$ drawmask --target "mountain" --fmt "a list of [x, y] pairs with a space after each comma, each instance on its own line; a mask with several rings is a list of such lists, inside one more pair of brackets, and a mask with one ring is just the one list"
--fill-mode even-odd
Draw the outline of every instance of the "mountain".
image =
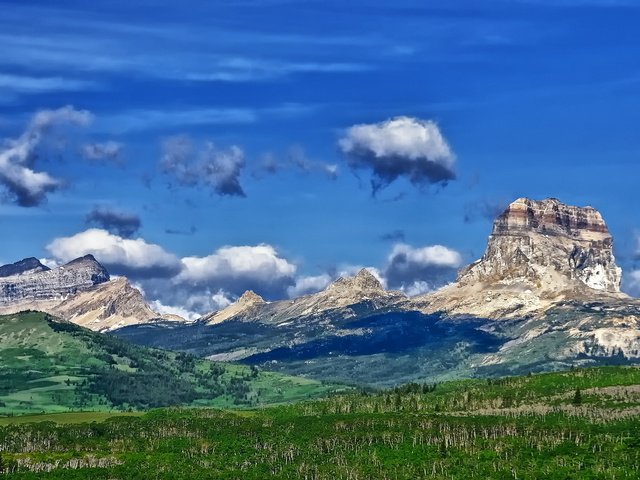
[[10, 314], [25, 310], [40, 310], [92, 329], [101, 331], [165, 318], [150, 309], [139, 291], [130, 285], [127, 279], [123, 277], [112, 280], [106, 269], [91, 255], [87, 255], [52, 269], [43, 265], [36, 258], [28, 258], [12, 264], [0, 267], [0, 314]]
[[304, 317], [320, 317], [324, 314], [335, 314], [338, 310], [344, 318], [356, 315], [350, 307], [354, 304], [373, 312], [407, 300], [407, 298], [402, 292], [386, 291], [378, 280], [366, 269], [361, 269], [353, 278], [340, 277], [328, 286], [324, 291], [317, 293], [300, 297], [294, 300], [286, 300], [274, 302], [265, 302], [261, 297], [250, 291], [246, 292], [233, 304], [218, 312], [203, 316], [201, 320], [209, 324], [216, 324], [231, 319], [242, 321], [252, 321], [258, 319], [262, 322], [274, 324], [283, 324]]
[[39, 312], [25, 312], [0, 317], [0, 415], [46, 411], [134, 409], [175, 405], [243, 407], [303, 399], [328, 393], [334, 387], [309, 380], [289, 377], [244, 366], [215, 363], [180, 353], [155, 350], [133, 345], [112, 336], [97, 333]]
[[537, 201], [522, 198], [515, 201], [496, 219], [483, 257], [462, 270], [459, 274], [456, 282], [434, 293], [415, 298], [413, 303], [423, 312], [445, 311], [449, 314], [471, 315], [497, 319], [544, 315], [547, 310], [565, 301], [603, 301], [615, 303], [632, 301], [620, 292], [621, 270], [615, 263], [612, 238], [601, 215], [591, 207], [583, 208], [565, 205], [556, 199]]
[[50, 270], [50, 268], [44, 265], [37, 259], [33, 257], [30, 257], [14, 263], [0, 266], [0, 277], [6, 277], [30, 273], [33, 273]]
[[495, 221], [483, 257], [460, 271], [457, 281], [432, 293], [408, 299], [403, 293], [386, 291], [371, 273], [364, 269], [353, 278], [339, 279], [321, 292], [291, 300], [267, 302], [249, 291], [234, 304], [189, 325], [161, 322], [115, 329], [113, 333], [140, 344], [180, 350], [217, 360], [238, 361], [281, 372], [370, 385], [395, 385], [415, 380], [438, 381], [452, 378], [517, 374], [611, 363], [640, 364], [640, 302], [619, 292], [621, 271], [614, 262], [612, 238], [600, 213], [590, 207], [567, 206], [555, 198], [538, 201], [521, 198], [513, 202]]

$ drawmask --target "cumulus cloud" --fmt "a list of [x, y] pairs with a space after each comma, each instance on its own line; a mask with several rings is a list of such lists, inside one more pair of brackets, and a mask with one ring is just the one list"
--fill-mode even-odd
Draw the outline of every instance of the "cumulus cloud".
[[63, 237], [55, 239], [46, 246], [46, 250], [59, 262], [66, 262], [87, 254], [91, 254], [113, 274], [130, 276], [136, 278], [171, 277], [178, 273], [182, 266], [178, 258], [174, 255], [167, 252], [159, 245], [147, 243], [143, 238], [131, 239], [126, 239], [102, 229], [92, 228], [68, 237]]
[[294, 285], [296, 266], [281, 256], [275, 248], [269, 245], [263, 244], [254, 246], [226, 246], [218, 249], [210, 255], [203, 257], [186, 257], [181, 259], [181, 271], [170, 279], [155, 278], [140, 281], [149, 300], [158, 300], [162, 305], [177, 306], [194, 314], [202, 314], [222, 309], [230, 304], [247, 290], [253, 290], [268, 299], [280, 299], [286, 297], [287, 288]]
[[123, 145], [120, 143], [112, 141], [108, 141], [103, 143], [93, 143], [82, 145], [81, 152], [83, 158], [92, 162], [100, 162], [120, 164], [122, 163], [121, 154], [122, 156]]
[[186, 257], [182, 259], [183, 269], [175, 279], [176, 283], [210, 287], [211, 291], [223, 288], [233, 294], [238, 295], [249, 289], [254, 290], [261, 294], [278, 298], [282, 296], [288, 287], [294, 284], [293, 279], [297, 269], [296, 265], [281, 256], [272, 245], [261, 244], [254, 246], [227, 246], [217, 249], [213, 254], [203, 257]]
[[300, 296], [318, 292], [325, 289], [334, 279], [329, 273], [324, 273], [316, 276], [302, 276], [295, 279], [295, 284], [288, 287], [287, 292], [289, 298], [295, 298]]
[[378, 123], [354, 125], [348, 128], [338, 143], [339, 148], [344, 155], [348, 164], [353, 170], [366, 169], [372, 172], [372, 186], [374, 194], [400, 177], [406, 177], [413, 185], [422, 186], [433, 184], [445, 184], [449, 181], [455, 179], [455, 156], [436, 123], [430, 120], [401, 116]]
[[435, 245], [418, 248], [402, 243], [395, 244], [387, 259], [387, 264], [383, 274], [389, 287], [393, 289], [400, 289], [411, 295], [432, 290], [453, 279], [458, 268], [462, 263], [462, 256], [456, 251], [441, 245]]
[[55, 126], [66, 124], [84, 126], [91, 122], [92, 116], [87, 110], [77, 110], [70, 106], [66, 106], [56, 110], [41, 110], [34, 115], [23, 134], [16, 139], [6, 139], [0, 147], [0, 183], [4, 188], [9, 200], [23, 207], [32, 207], [42, 204], [46, 199], [48, 194], [61, 188], [64, 183], [59, 179], [55, 178], [48, 173], [35, 171], [34, 164], [37, 157], [42, 154], [39, 150], [46, 136]]
[[214, 193], [224, 196], [246, 196], [240, 182], [240, 175], [245, 163], [244, 153], [240, 147], [233, 145], [226, 149], [221, 149], [211, 142], [206, 142], [202, 145], [196, 145], [190, 137], [184, 135], [169, 138], [163, 144], [162, 148], [163, 152], [160, 165], [163, 173], [170, 176], [177, 184], [184, 186], [201, 186], [210, 188]]
[[336, 179], [338, 175], [338, 166], [336, 165], [310, 159], [303, 148], [299, 146], [292, 146], [287, 151], [284, 160], [278, 160], [273, 154], [269, 153], [265, 154], [257, 169], [252, 175], [259, 178], [265, 175], [273, 175], [282, 171], [293, 170], [308, 174], [318, 174], [323, 175], [332, 180]]
[[141, 221], [139, 216], [133, 213], [118, 210], [103, 206], [97, 206], [86, 217], [86, 224], [96, 225], [101, 228], [122, 237], [131, 237], [141, 226]]

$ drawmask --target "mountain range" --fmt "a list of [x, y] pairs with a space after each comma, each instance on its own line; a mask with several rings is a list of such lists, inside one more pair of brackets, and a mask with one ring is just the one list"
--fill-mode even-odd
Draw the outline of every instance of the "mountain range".
[[96, 331], [105, 331], [133, 324], [150, 322], [156, 320], [183, 320], [172, 316], [163, 316], [151, 310], [139, 290], [133, 287], [124, 276], [112, 280], [106, 269], [91, 255], [86, 255], [63, 265], [51, 269], [33, 257], [0, 267], [0, 316], [27, 310], [36, 310], [48, 313]]
[[105, 269], [90, 255], [51, 270], [33, 258], [0, 268], [0, 314], [27, 308], [41, 310], [95, 330], [105, 331], [139, 344], [183, 351], [220, 361], [237, 361], [284, 373], [304, 375], [316, 379], [375, 385], [392, 385], [414, 380], [435, 381], [451, 378], [496, 375], [560, 369], [575, 365], [640, 362], [640, 302], [620, 292], [621, 271], [613, 256], [613, 240], [600, 213], [593, 208], [569, 206], [556, 199], [536, 201], [520, 197], [509, 205], [495, 220], [483, 257], [461, 270], [456, 281], [436, 291], [412, 298], [399, 291], [387, 291], [378, 279], [365, 268], [352, 278], [339, 278], [321, 292], [289, 300], [269, 302], [249, 290], [228, 308], [205, 315], [193, 323], [159, 315], [149, 308], [140, 293], [123, 278], [111, 280]]

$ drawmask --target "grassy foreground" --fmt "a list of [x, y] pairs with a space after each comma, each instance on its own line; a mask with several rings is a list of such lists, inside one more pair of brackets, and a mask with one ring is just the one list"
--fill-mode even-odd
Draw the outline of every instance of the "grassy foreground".
[[204, 409], [159, 409], [137, 417], [115, 417], [98, 423], [58, 424], [48, 421], [28, 424], [16, 423], [0, 427], [0, 448], [3, 470], [9, 478], [122, 479], [263, 479], [267, 478], [320, 480], [407, 479], [433, 478], [438, 479], [640, 479], [640, 369], [631, 367], [607, 367], [521, 377], [453, 382], [436, 385], [411, 385], [375, 394], [351, 394], [277, 407], [240, 411]]

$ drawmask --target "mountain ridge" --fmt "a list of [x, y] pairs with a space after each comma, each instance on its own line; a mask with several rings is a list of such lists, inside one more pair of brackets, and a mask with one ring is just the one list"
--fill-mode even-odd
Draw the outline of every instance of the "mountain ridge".
[[33, 257], [0, 267], [0, 271], [10, 275], [0, 276], [0, 314], [13, 314], [26, 310], [38, 310], [57, 316], [94, 330], [104, 331], [129, 325], [159, 320], [171, 320], [174, 316], [163, 316], [151, 310], [140, 291], [131, 285], [125, 276], [112, 279], [105, 267], [97, 261], [93, 255], [88, 254], [54, 268], [47, 267]]
[[281, 372], [307, 375], [313, 378], [388, 385], [415, 380], [432, 381], [473, 376], [507, 375], [615, 362], [640, 363], [640, 301], [619, 292], [620, 273], [613, 255], [613, 241], [601, 215], [594, 208], [568, 206], [553, 198], [539, 201], [520, 198], [513, 202], [495, 221], [483, 257], [460, 271], [457, 281], [434, 292], [410, 298], [401, 293], [385, 291], [370, 273], [361, 273], [350, 279], [337, 279], [322, 292], [276, 302], [245, 302], [241, 309], [237, 303], [190, 326], [140, 325], [117, 330], [113, 333], [143, 344], [182, 350], [219, 360], [238, 361]]

